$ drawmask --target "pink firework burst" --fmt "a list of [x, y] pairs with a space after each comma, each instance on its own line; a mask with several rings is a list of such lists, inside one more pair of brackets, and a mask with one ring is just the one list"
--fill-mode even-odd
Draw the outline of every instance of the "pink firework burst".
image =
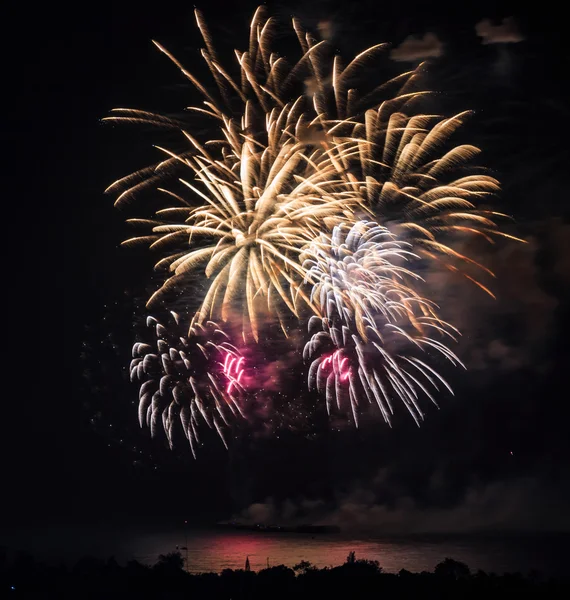
[[322, 362], [322, 368], [327, 370], [330, 365], [334, 374], [339, 377], [341, 381], [347, 381], [351, 374], [351, 369], [347, 365], [348, 361], [348, 357], [341, 357], [341, 350], [337, 350], [329, 356], [324, 358]]
[[241, 388], [243, 389], [242, 380], [244, 373], [244, 364], [245, 358], [228, 351], [226, 354], [223, 364], [223, 373], [227, 379], [226, 393], [231, 394], [234, 389]]

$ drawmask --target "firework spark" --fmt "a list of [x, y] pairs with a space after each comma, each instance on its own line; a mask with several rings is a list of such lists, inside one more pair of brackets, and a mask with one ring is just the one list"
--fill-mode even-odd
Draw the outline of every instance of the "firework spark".
[[[137, 110], [118, 109], [108, 121], [142, 121], [168, 128], [178, 127], [191, 149], [179, 154], [161, 147], [167, 156], [165, 161], [115, 182], [108, 190], [123, 190], [116, 202], [121, 205], [146, 188], [157, 186], [177, 165], [190, 174], [179, 179], [195, 199], [188, 201], [176, 192], [158, 187], [168, 200], [176, 200], [176, 205], [158, 211], [153, 219], [130, 219], [131, 224], [151, 227], [151, 234], [132, 238], [124, 243], [150, 243], [150, 247], [168, 252], [155, 266], [168, 269], [171, 275], [149, 301], [151, 306], [172, 288], [183, 287], [188, 275], [197, 274], [208, 279], [208, 288], [196, 314], [195, 323], [202, 323], [210, 318], [229, 320], [243, 319], [244, 336], [249, 332], [257, 341], [261, 314], [282, 317], [283, 309], [299, 316], [299, 301], [308, 302], [300, 283], [305, 275], [298, 259], [299, 250], [322, 230], [352, 217], [355, 202], [347, 198], [342, 172], [344, 156], [350, 153], [350, 144], [314, 145], [303, 140], [303, 133], [313, 125], [308, 115], [312, 110], [305, 95], [287, 103], [280, 99], [285, 86], [283, 79], [284, 61], [269, 50], [268, 41], [271, 19], [262, 20], [258, 11], [252, 25], [253, 36], [248, 53], [236, 52], [242, 84], [235, 82], [219, 63], [200, 13], [195, 14], [207, 48], [201, 53], [219, 87], [219, 102], [159, 44], [160, 49], [174, 61], [205, 98], [205, 108], [192, 106], [188, 109], [216, 121], [222, 130], [223, 139], [201, 142], [174, 120]], [[225, 101], [232, 92], [241, 109], [237, 117]]]
[[[494, 178], [469, 166], [480, 152], [474, 145], [452, 145], [452, 134], [465, 122], [468, 112], [448, 118], [420, 113], [422, 98], [429, 94], [419, 84], [422, 66], [378, 85], [373, 77], [362, 77], [366, 69], [383, 55], [384, 43], [366, 49], [346, 64], [327, 41], [318, 41], [293, 18], [293, 29], [300, 46], [300, 58], [290, 63], [271, 48], [275, 23], [260, 7], [252, 19], [248, 50], [234, 52], [238, 63], [228, 67], [218, 55], [202, 15], [196, 10], [196, 21], [206, 47], [200, 51], [212, 85], [203, 83], [160, 44], [155, 45], [174, 63], [202, 97], [202, 104], [187, 107], [189, 118], [180, 119], [132, 109], [116, 109], [107, 120], [148, 124], [173, 132], [181, 142], [175, 149], [156, 146], [164, 154], [162, 161], [119, 180], [108, 189], [118, 193], [117, 206], [156, 190], [166, 203], [152, 218], [128, 219], [131, 224], [144, 227], [148, 232], [129, 239], [124, 244], [147, 244], [162, 255], [155, 267], [167, 274], [147, 304], [168, 306], [175, 292], [190, 316], [190, 334], [176, 337], [171, 347], [179, 355], [188, 348], [205, 347], [205, 337], [222, 332], [210, 320], [240, 328], [244, 342], [260, 342], [260, 327], [276, 321], [287, 337], [290, 324], [310, 317], [311, 338], [305, 348], [305, 359], [311, 359], [310, 384], [326, 394], [328, 410], [348, 396], [355, 423], [363, 397], [376, 404], [388, 423], [393, 412], [392, 398], [400, 397], [418, 423], [424, 416], [417, 401], [419, 392], [433, 399], [427, 387], [449, 386], [425, 361], [428, 349], [456, 364], [461, 364], [441, 339], [453, 339], [457, 331], [441, 320], [415, 267], [422, 260], [460, 273], [490, 294], [482, 279], [492, 273], [456, 245], [457, 239], [511, 237], [499, 231], [496, 221], [506, 217], [488, 206], [500, 187]], [[209, 411], [191, 381], [198, 382], [183, 358], [177, 361], [178, 398], [165, 413], [162, 396], [141, 395], [142, 411], [152, 425], [161, 413], [168, 434], [172, 425], [169, 414], [180, 406], [188, 407], [181, 420], [192, 444], [196, 439], [194, 415], [199, 414], [219, 431], [226, 411], [242, 412], [233, 394], [243, 392], [244, 364], [235, 349], [224, 351], [212, 338], [212, 360], [222, 365], [208, 371]], [[133, 370], [136, 378], [149, 377], [153, 385], [171, 375], [159, 355], [140, 345]], [[201, 135], [211, 122], [216, 139]]]
[[411, 242], [415, 253], [424, 259], [455, 272], [459, 272], [486, 292], [493, 295], [480, 280], [482, 275], [493, 276], [491, 271], [471, 257], [454, 248], [460, 239], [481, 238], [492, 244], [497, 236], [522, 241], [499, 230], [495, 220], [510, 218], [505, 214], [492, 210], [487, 206], [500, 189], [498, 180], [469, 166], [480, 151], [472, 145], [451, 146], [451, 136], [465, 121], [469, 113], [462, 113], [446, 119], [432, 115], [409, 115], [398, 111], [390, 113], [386, 109], [386, 103], [382, 103], [378, 109], [366, 111], [363, 122], [353, 126], [352, 134], [359, 147], [358, 157], [353, 153], [347, 160], [349, 168], [356, 178], [361, 202], [381, 224], [388, 225], [400, 238]]
[[[157, 45], [180, 69], [205, 99], [203, 106], [191, 106], [187, 110], [218, 123], [223, 137], [200, 142], [180, 121], [138, 110], [117, 109], [108, 120], [144, 122], [179, 131], [189, 147], [181, 153], [159, 147], [166, 155], [165, 161], [115, 182], [108, 190], [122, 190], [116, 202], [121, 205], [148, 187], [158, 187], [165, 199], [177, 201], [149, 219], [130, 219], [131, 224], [151, 227], [151, 234], [130, 238], [125, 244], [141, 242], [167, 253], [156, 265], [169, 270], [171, 275], [149, 301], [150, 306], [172, 288], [183, 288], [189, 274], [205, 276], [209, 285], [196, 315], [198, 324], [210, 318], [223, 320], [243, 318], [245, 327], [257, 340], [261, 313], [281, 316], [283, 308], [299, 316], [298, 298], [307, 300], [299, 283], [305, 275], [297, 258], [301, 247], [321, 231], [343, 221], [352, 222], [355, 209], [370, 211], [380, 216], [380, 222], [396, 221], [422, 255], [457, 270], [452, 260], [484, 268], [472, 259], [452, 249], [446, 238], [451, 234], [490, 236], [500, 235], [492, 219], [504, 214], [476, 208], [477, 203], [498, 191], [498, 181], [484, 174], [450, 177], [478, 154], [478, 149], [464, 144], [442, 153], [450, 136], [464, 122], [467, 112], [448, 119], [422, 114], [411, 116], [407, 114], [427, 92], [417, 89], [418, 69], [376, 86], [360, 99], [350, 83], [364, 66], [386, 47], [382, 43], [363, 51], [343, 69], [339, 56], [332, 54], [325, 41], [317, 42], [293, 20], [303, 55], [292, 66], [271, 50], [270, 43], [274, 22], [259, 9], [252, 20], [249, 51], [236, 53], [240, 77], [238, 81], [221, 65], [202, 16], [196, 11], [197, 22], [206, 45], [201, 54], [219, 90], [209, 91], [162, 46]], [[190, 174], [179, 179], [194, 200], [159, 185], [177, 165]], [[314, 84], [310, 94], [304, 92], [287, 103], [296, 82], [309, 77]]]
[[418, 424], [424, 416], [418, 402], [418, 391], [435, 401], [425, 384], [438, 388], [438, 382], [451, 390], [443, 378], [424, 362], [426, 350], [434, 350], [454, 364], [461, 364], [449, 348], [437, 338], [442, 336], [453, 339], [454, 329], [437, 317], [434, 305], [414, 291], [411, 284], [421, 279], [401, 263], [415, 256], [385, 228], [371, 222], [360, 222], [352, 226], [337, 226], [330, 237], [323, 234], [305, 251], [307, 273], [318, 281], [313, 287], [312, 299], [326, 317], [321, 319], [311, 318], [309, 327], [318, 329], [304, 348], [305, 360], [312, 360], [309, 375], [309, 385], [325, 395], [329, 414], [334, 403], [340, 411], [344, 399], [348, 398], [355, 424], [358, 424], [359, 409], [363, 399], [378, 406], [388, 424], [394, 411], [392, 399], [397, 398], [403, 402]]
[[226, 388], [226, 394], [231, 394], [232, 390], [239, 385], [242, 385], [242, 379], [245, 371], [244, 366], [245, 358], [242, 356], [238, 357], [232, 352], [227, 351], [223, 365], [223, 372], [229, 381]]
[[180, 424], [190, 444], [194, 457], [199, 443], [198, 423], [202, 419], [211, 428], [216, 429], [225, 445], [224, 429], [230, 425], [232, 420], [243, 416], [243, 388], [241, 384], [243, 373], [243, 357], [224, 332], [214, 322], [208, 322], [203, 326], [193, 326], [189, 337], [176, 312], [165, 325], [153, 317], [148, 317], [149, 335], [145, 336], [146, 340], [134, 343], [130, 369], [132, 381], [140, 382], [139, 418], [141, 426], [148, 425], [154, 437], [160, 420], [171, 446], [174, 442], [175, 428]]

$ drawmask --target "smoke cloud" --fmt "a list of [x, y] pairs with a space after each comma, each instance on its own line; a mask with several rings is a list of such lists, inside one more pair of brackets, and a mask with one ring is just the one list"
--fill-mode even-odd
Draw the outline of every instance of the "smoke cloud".
[[489, 19], [485, 19], [476, 24], [475, 29], [478, 36], [482, 38], [482, 44], [512, 43], [516, 43], [524, 41], [524, 37], [519, 30], [518, 25], [512, 17], [507, 17], [498, 25], [493, 24]]
[[[485, 284], [494, 297], [479, 288], [460, 274], [431, 268], [423, 275], [434, 300], [441, 306], [444, 318], [462, 333], [454, 350], [470, 371], [487, 369], [511, 371], [522, 369], [543, 370], [545, 366], [543, 359], [553, 337], [557, 309], [561, 301], [552, 288], [565, 285], [570, 272], [570, 266], [563, 249], [567, 243], [563, 224], [540, 224], [541, 232], [535, 226], [525, 242], [500, 242], [494, 245], [470, 241], [465, 253], [490, 270], [495, 276], [486, 275], [482, 270], [469, 272]], [[542, 256], [548, 252], [555, 256], [547, 269]], [[550, 280], [556, 281], [552, 287]]]
[[[451, 533], [479, 533], [503, 531], [570, 531], [570, 492], [552, 483], [546, 484], [536, 477], [522, 477], [504, 481], [483, 484], [475, 482], [467, 488], [461, 501], [452, 506], [422, 506], [412, 495], [403, 495], [388, 503], [381, 498], [388, 483], [387, 470], [381, 470], [368, 486], [355, 485], [348, 493], [339, 495], [333, 508], [323, 501], [302, 499], [297, 501], [289, 499], [279, 503], [270, 498], [264, 502], [251, 505], [237, 517], [244, 523], [276, 523], [293, 525], [305, 523], [337, 525], [346, 533], [388, 534]], [[444, 485], [440, 472], [435, 472], [430, 481], [431, 492], [437, 496], [440, 486]]]
[[408, 36], [400, 45], [391, 51], [390, 56], [394, 61], [409, 62], [413, 62], [424, 59], [440, 57], [443, 53], [443, 44], [434, 33], [428, 32], [421, 38], [413, 36]]

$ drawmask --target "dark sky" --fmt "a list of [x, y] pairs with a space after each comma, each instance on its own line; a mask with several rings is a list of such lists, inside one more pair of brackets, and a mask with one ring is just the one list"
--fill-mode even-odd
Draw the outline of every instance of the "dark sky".
[[[484, 256], [500, 276], [494, 288], [499, 299], [493, 304], [455, 286], [442, 289], [450, 315], [466, 334], [458, 352], [470, 368], [467, 373], [451, 375], [457, 397], [443, 399], [441, 411], [432, 410], [421, 430], [404, 420], [391, 430], [379, 422], [374, 428], [332, 436], [322, 432], [315, 440], [292, 436], [238, 442], [228, 455], [214, 437], [194, 462], [186, 448], [171, 452], [137, 428], [135, 404], [137, 390], [124, 381], [137, 294], [148, 284], [149, 261], [117, 246], [128, 232], [104, 189], [118, 177], [146, 163], [153, 138], [129, 128], [123, 131], [101, 125], [100, 119], [116, 105], [169, 112], [191, 103], [179, 75], [149, 41], [157, 38], [190, 65], [199, 43], [190, 4], [154, 6], [103, 3], [79, 4], [65, 11], [51, 4], [36, 15], [15, 14], [11, 61], [16, 76], [4, 145], [17, 160], [5, 184], [6, 202], [22, 208], [17, 227], [16, 263], [25, 280], [10, 296], [9, 321], [18, 323], [14, 336], [24, 347], [4, 364], [17, 363], [17, 385], [6, 391], [9, 410], [4, 435], [10, 505], [4, 516], [10, 521], [104, 520], [112, 518], [190, 514], [205, 521], [223, 518], [255, 501], [261, 504], [250, 511], [316, 511], [333, 519], [371, 522], [383, 527], [445, 530], [463, 527], [570, 528], [570, 445], [568, 432], [567, 349], [569, 276], [567, 166], [567, 95], [568, 49], [563, 45], [561, 20], [550, 13], [523, 13], [515, 7], [484, 3], [414, 9], [414, 3], [322, 2], [273, 4], [276, 16], [284, 19], [294, 12], [310, 28], [326, 20], [339, 47], [348, 55], [380, 40], [400, 45], [409, 34], [435, 33], [444, 44], [444, 56], [434, 63], [427, 78], [447, 110], [474, 108], [477, 113], [466, 134], [485, 150], [484, 160], [504, 181], [502, 208], [517, 218], [513, 231], [531, 241], [524, 247], [499, 246]], [[199, 4], [217, 38], [234, 48], [243, 46], [254, 3], [240, 2], [236, 9], [215, 1]], [[482, 45], [474, 26], [484, 18], [498, 19], [513, 16], [525, 41]]]

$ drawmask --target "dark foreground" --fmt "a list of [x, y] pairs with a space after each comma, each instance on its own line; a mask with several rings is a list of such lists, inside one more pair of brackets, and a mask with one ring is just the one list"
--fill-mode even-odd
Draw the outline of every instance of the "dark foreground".
[[245, 600], [276, 598], [301, 600], [318, 598], [367, 599], [384, 597], [405, 598], [495, 598], [499, 597], [550, 598], [570, 598], [570, 578], [547, 579], [536, 573], [524, 577], [519, 573], [499, 575], [482, 572], [472, 573], [464, 563], [448, 559], [437, 565], [434, 572], [411, 573], [403, 570], [398, 574], [384, 574], [377, 561], [359, 559], [351, 552], [342, 566], [317, 569], [307, 562], [301, 562], [292, 569], [281, 565], [255, 572], [247, 570], [224, 570], [221, 574], [209, 573], [192, 575], [185, 572], [183, 559], [179, 552], [161, 556], [153, 568], [132, 560], [122, 567], [112, 558], [106, 561], [93, 558], [83, 558], [72, 567], [52, 566], [37, 562], [30, 555], [21, 555], [10, 563], [0, 556], [0, 598], [65, 599], [168, 599], [222, 599]]

